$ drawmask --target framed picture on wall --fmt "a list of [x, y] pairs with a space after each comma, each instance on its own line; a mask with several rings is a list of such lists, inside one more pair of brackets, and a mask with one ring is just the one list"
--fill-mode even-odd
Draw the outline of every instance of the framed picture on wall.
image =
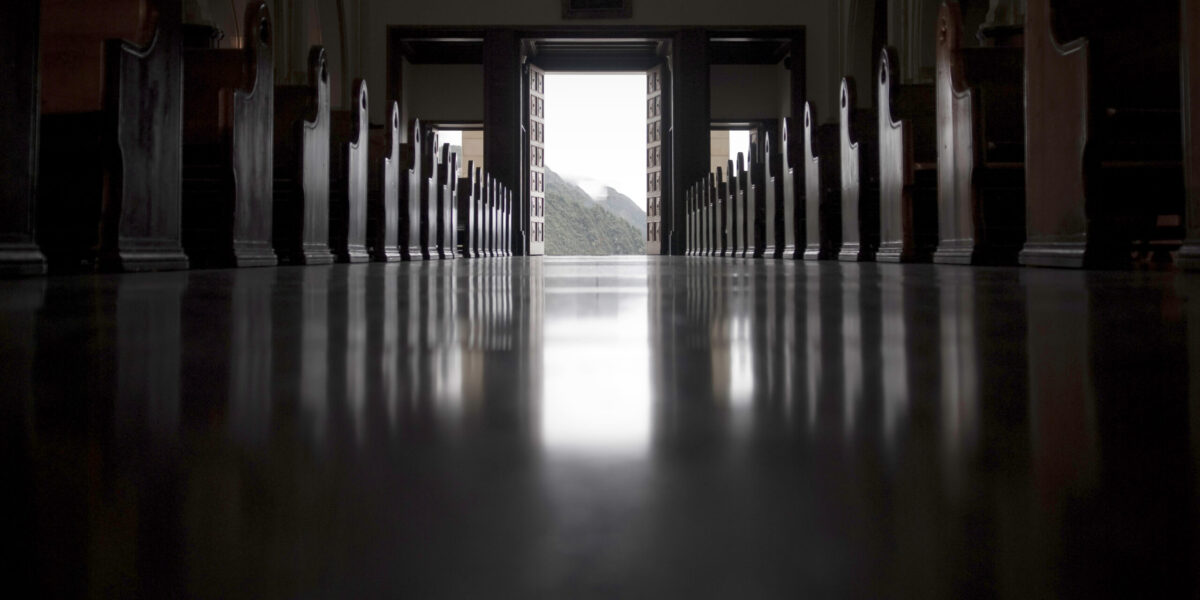
[[599, 19], [632, 18], [632, 0], [562, 0], [563, 19]]

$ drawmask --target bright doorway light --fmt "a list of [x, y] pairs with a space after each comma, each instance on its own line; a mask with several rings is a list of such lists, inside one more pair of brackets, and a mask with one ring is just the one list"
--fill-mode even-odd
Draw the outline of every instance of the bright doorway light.
[[646, 76], [645, 72], [625, 73], [577, 73], [551, 72], [546, 74], [545, 142], [547, 167], [567, 179], [576, 183], [593, 197], [602, 194], [606, 185], [631, 198], [644, 212], [646, 205]]
[[746, 129], [741, 130], [729, 130], [729, 159], [734, 161], [736, 166], [737, 155], [740, 151], [744, 156], [744, 160], [748, 160], [748, 156], [750, 140], [750, 131]]

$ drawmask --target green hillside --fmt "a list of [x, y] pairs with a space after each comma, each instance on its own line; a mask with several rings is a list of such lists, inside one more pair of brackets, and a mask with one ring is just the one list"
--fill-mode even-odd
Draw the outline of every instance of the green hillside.
[[585, 255], [644, 254], [645, 247], [641, 232], [622, 219], [603, 209], [579, 187], [566, 181], [548, 168], [546, 172], [545, 233], [545, 254], [550, 255]]
[[609, 212], [621, 218], [640, 231], [644, 231], [646, 223], [646, 213], [633, 200], [611, 187], [607, 187], [605, 191], [607, 197], [596, 200], [597, 204]]

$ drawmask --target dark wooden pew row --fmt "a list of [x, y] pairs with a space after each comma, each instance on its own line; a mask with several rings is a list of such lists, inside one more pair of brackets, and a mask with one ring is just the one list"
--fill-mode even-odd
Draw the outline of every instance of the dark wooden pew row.
[[392, 262], [401, 260], [403, 243], [401, 231], [400, 202], [400, 164], [402, 160], [402, 149], [399, 104], [393, 100], [389, 114], [388, 125], [382, 129], [372, 132], [370, 140], [370, 156], [367, 211], [367, 247], [372, 260], [379, 262]]
[[778, 174], [780, 169], [778, 151], [776, 147], [776, 134], [768, 129], [763, 136], [762, 176], [761, 201], [765, 210], [763, 219], [764, 237], [764, 247], [763, 258], [782, 258], [784, 250], [784, 220], [782, 198], [779, 192], [782, 188]]
[[247, 5], [244, 21], [245, 48], [239, 49], [193, 48], [184, 49], [183, 200], [183, 244], [194, 267], [271, 266], [277, 263], [271, 242], [273, 226], [273, 128], [274, 94], [272, 22], [266, 2], [253, 2]]
[[1182, 0], [1181, 21], [1182, 48], [1181, 83], [1183, 95], [1183, 143], [1185, 182], [1187, 198], [1186, 216], [1187, 220], [1186, 239], [1179, 252], [1178, 262], [1183, 268], [1200, 269], [1200, 0]]
[[464, 258], [474, 258], [477, 245], [475, 234], [477, 230], [477, 218], [475, 210], [477, 196], [475, 168], [474, 161], [468, 161], [466, 169], [467, 176], [458, 180], [457, 212], [459, 255]]
[[1009, 47], [963, 48], [963, 24], [958, 2], [945, 2], [940, 9], [936, 56], [937, 149], [938, 239], [933, 262], [965, 264], [1014, 264], [1025, 235], [1025, 134], [1022, 48]]
[[438, 168], [438, 191], [437, 208], [438, 212], [436, 234], [438, 255], [440, 259], [456, 259], [455, 243], [456, 225], [457, 188], [458, 182], [457, 174], [459, 154], [452, 152], [449, 144], [442, 144]]
[[708, 242], [709, 236], [707, 215], [707, 174], [695, 184], [696, 217], [697, 237], [697, 243], [696, 256], [705, 256], [708, 248]]
[[795, 151], [797, 137], [793, 128], [793, 121], [789, 116], [781, 120], [781, 129], [776, 170], [776, 196], [779, 200], [780, 208], [780, 244], [781, 251], [777, 256], [791, 260], [802, 258], [804, 242], [803, 213], [798, 207], [803, 200], [804, 187], [797, 188], [799, 182], [796, 177], [795, 163], [799, 161]]
[[512, 190], [505, 186], [501, 214], [501, 237], [500, 244], [502, 256], [511, 256], [512, 227], [512, 220], [511, 216], [512, 208]]
[[367, 262], [370, 257], [366, 249], [367, 209], [367, 184], [369, 155], [368, 90], [364, 80], [355, 80], [352, 107], [349, 111], [331, 111], [330, 161], [329, 232], [329, 245], [338, 262], [350, 263]]
[[[40, 111], [38, 144], [15, 148], [37, 147], [36, 238], [51, 270], [70, 270], [96, 267], [115, 270], [183, 269], [189, 265], [181, 244], [180, 214], [181, 122], [183, 113], [180, 2], [165, 0], [117, 0], [102, 3], [85, 0], [43, 1], [40, 28], [23, 0], [6, 2], [5, 25], [27, 28], [23, 32], [7, 35], [6, 44], [15, 44], [7, 76], [19, 76], [34, 65], [27, 52], [40, 36]], [[29, 214], [10, 222], [18, 230], [16, 260], [19, 270], [37, 269], [36, 255], [27, 249]], [[4, 106], [6, 119], [32, 98], [19, 81], [7, 81], [5, 87], [13, 86], [13, 106]], [[18, 190], [29, 182], [19, 177], [7, 181]], [[28, 123], [14, 130], [14, 135], [27, 134]]]
[[727, 250], [725, 256], [730, 257], [740, 257], [742, 251], [741, 244], [742, 240], [740, 231], [741, 223], [739, 212], [741, 209], [738, 174], [734, 160], [728, 160], [726, 168], [726, 230]]
[[1065, 267], [1129, 265], [1136, 256], [1162, 258], [1182, 239], [1183, 181], [1181, 139], [1179, 2], [1130, 3], [1104, 0], [1087, 3], [1059, 0], [1030, 0], [1027, 7], [1025, 42], [1027, 161], [1026, 242], [1020, 254], [1021, 264]]
[[484, 254], [484, 245], [486, 237], [484, 233], [485, 221], [484, 204], [486, 191], [485, 177], [481, 167], [475, 167], [474, 196], [473, 202], [474, 226], [471, 233], [474, 258], [483, 258]]
[[312, 47], [309, 56], [309, 79], [307, 85], [282, 85], [275, 88], [273, 243], [280, 262], [291, 264], [329, 264], [335, 260], [329, 248], [330, 98], [326, 51], [323, 47]]
[[718, 240], [716, 240], [716, 180], [711, 172], [704, 176], [704, 256], [709, 257], [716, 256], [716, 248], [718, 248]]
[[688, 189], [688, 256], [700, 256], [700, 184], [694, 182]]
[[485, 172], [483, 184], [483, 195], [481, 199], [482, 223], [481, 229], [482, 243], [482, 253], [484, 257], [494, 257], [494, 227], [495, 221], [493, 208], [496, 195], [496, 183], [489, 174]]
[[804, 260], [832, 260], [837, 258], [841, 245], [842, 226], [841, 191], [840, 126], [832, 124], [818, 125], [815, 109], [811, 103], [805, 103], [803, 154], [805, 190], [805, 248], [803, 256]]
[[422, 248], [423, 214], [423, 188], [425, 180], [422, 171], [424, 156], [423, 130], [419, 119], [414, 119], [409, 122], [407, 142], [402, 151], [401, 184], [401, 208], [400, 208], [402, 239], [402, 259], [409, 262], [424, 259]]
[[720, 257], [727, 256], [729, 251], [728, 232], [728, 186], [725, 180], [723, 167], [717, 167], [714, 177], [714, 196], [715, 210], [714, 214], [716, 230], [716, 241], [713, 255]]
[[793, 258], [796, 254], [796, 189], [794, 186], [793, 171], [787, 153], [787, 141], [788, 119], [780, 120], [780, 132], [767, 131], [763, 138], [764, 166], [767, 170], [763, 177], [763, 186], [762, 201], [767, 211], [763, 224], [766, 245], [763, 249], [763, 258]]
[[686, 246], [685, 256], [693, 257], [696, 256], [696, 248], [700, 246], [697, 239], [701, 229], [696, 226], [696, 184], [691, 184], [684, 193], [684, 200], [686, 220], [688, 224], [688, 246]]
[[754, 248], [753, 241], [752, 209], [749, 205], [751, 196], [748, 192], [752, 188], [749, 184], [749, 176], [746, 169], [745, 154], [741, 152], [737, 153], [736, 174], [737, 230], [737, 245], [736, 249], [738, 257], [747, 258], [752, 257]]
[[512, 248], [514, 236], [513, 233], [513, 217], [514, 203], [513, 190], [506, 188], [504, 216], [504, 232], [502, 240], [503, 248], [503, 255], [511, 257], [513, 255]]
[[426, 126], [422, 133], [423, 141], [421, 148], [421, 174], [420, 243], [421, 255], [424, 260], [435, 260], [439, 258], [438, 247], [437, 227], [439, 219], [438, 202], [439, 195], [438, 184], [439, 155], [436, 136], [432, 128]]
[[505, 186], [498, 180], [494, 180], [494, 195], [492, 207], [492, 253], [494, 257], [499, 257], [503, 256], [504, 221], [503, 214], [503, 207], [505, 196]]
[[841, 215], [842, 241], [838, 259], [845, 261], [873, 261], [879, 242], [879, 216], [880, 207], [879, 192], [878, 123], [877, 118], [871, 111], [858, 109], [855, 83], [852, 77], [843, 77], [840, 98]]
[[899, 84], [893, 70], [895, 51], [886, 47], [881, 54], [877, 79], [880, 190], [880, 243], [875, 259], [885, 262], [928, 262], [937, 244], [937, 183], [936, 104], [934, 86], [930, 84]]
[[45, 273], [45, 260], [37, 245], [35, 235], [35, 190], [37, 171], [39, 101], [38, 90], [39, 24], [40, 7], [38, 0], [8, 0], [0, 6], [0, 64], [12, 66], [7, 84], [0, 87], [0, 143], [6, 148], [0, 155], [0, 276], [35, 275]]
[[754, 258], [761, 258], [765, 256], [767, 233], [767, 211], [765, 197], [767, 169], [762, 157], [760, 148], [752, 144], [749, 150], [747, 169], [746, 200], [748, 215], [749, 248], [750, 256]]

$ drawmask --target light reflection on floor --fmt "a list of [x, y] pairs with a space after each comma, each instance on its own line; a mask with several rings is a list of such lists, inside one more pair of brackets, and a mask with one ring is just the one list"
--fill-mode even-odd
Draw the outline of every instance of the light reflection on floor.
[[631, 257], [492, 260], [0, 280], [0, 373], [5, 447], [20, 499], [6, 542], [25, 558], [13, 564], [50, 596], [107, 595], [253, 597], [396, 595], [411, 597], [788, 597], [1163, 596], [1167, 590], [1197, 588], [1200, 480], [1199, 285], [1195, 275]]

